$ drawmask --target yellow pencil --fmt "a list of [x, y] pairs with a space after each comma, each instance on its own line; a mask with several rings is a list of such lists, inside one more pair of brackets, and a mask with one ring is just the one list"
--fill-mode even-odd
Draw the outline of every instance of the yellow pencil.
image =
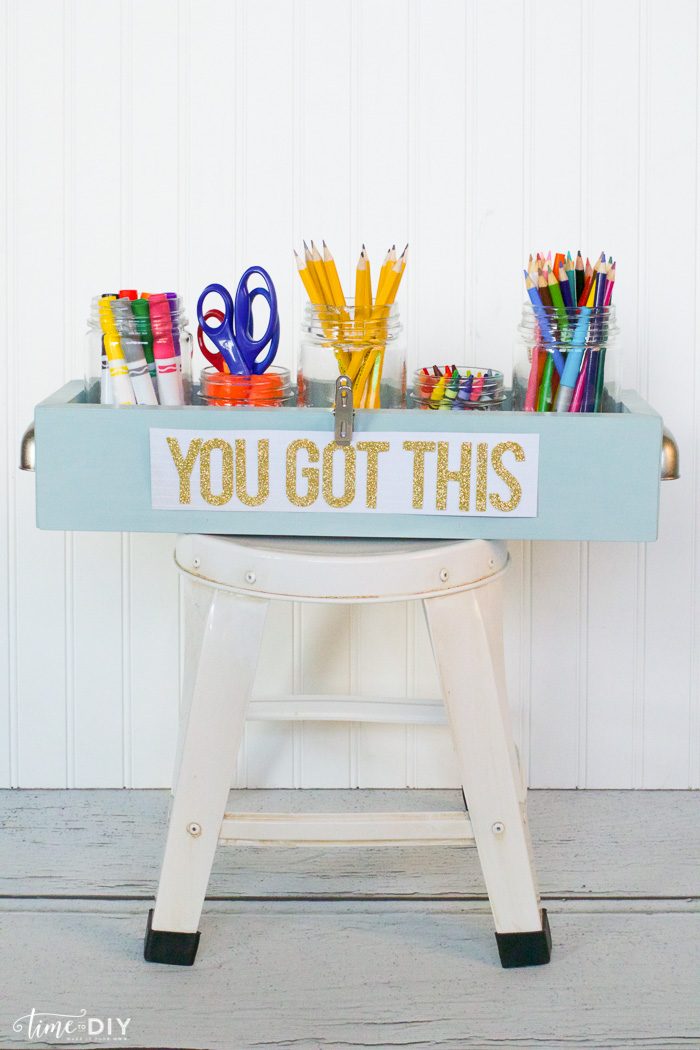
[[[310, 253], [305, 243], [305, 255], [303, 259], [294, 249], [295, 257], [298, 271], [308, 295], [310, 302], [316, 307], [324, 333], [328, 339], [333, 339], [333, 330], [328, 318], [327, 311], [323, 310], [324, 303], [324, 295], [317, 282], [315, 276], [309, 264]], [[341, 373], [345, 373], [350, 354], [336, 347], [336, 355]]]
[[381, 306], [390, 305], [394, 303], [406, 266], [408, 245], [407, 244], [401, 256], [392, 267], [384, 287], [381, 302], [378, 295], [376, 305]]
[[[359, 353], [353, 354], [353, 358], [363, 358], [362, 362], [356, 377], [353, 381], [353, 402], [355, 409], [362, 406], [365, 385], [373, 369], [376, 356], [378, 352], [369, 352], [364, 354]], [[350, 368], [347, 373], [350, 374]]]
[[395, 244], [387, 252], [381, 268], [377, 288], [377, 300], [379, 300], [389, 273], [396, 260]]
[[366, 289], [365, 293], [368, 304], [368, 316], [371, 316], [371, 310], [373, 302], [371, 271], [371, 267], [369, 258], [365, 244], [363, 242], [362, 249], [365, 256], [367, 265], [366, 270]]
[[315, 277], [323, 296], [324, 303], [330, 306], [334, 305], [334, 298], [330, 287], [323, 260], [312, 239], [311, 244], [311, 257], [310, 264]]
[[318, 306], [322, 304], [322, 294], [309, 267], [306, 259], [301, 257], [294, 249], [294, 254], [299, 275], [306, 290], [311, 303]]
[[[379, 288], [373, 314], [373, 318], [379, 319], [378, 334], [386, 336], [386, 319], [389, 313], [389, 307], [394, 303], [407, 262], [408, 243], [401, 256], [391, 267], [382, 288], [380, 297]], [[362, 369], [357, 379], [358, 393], [358, 404], [363, 403], [364, 392], [363, 387], [371, 373], [372, 378], [366, 397], [366, 407], [371, 408], [380, 407], [380, 385], [385, 347], [385, 342], [378, 349], [369, 354], [369, 371], [363, 376]]]
[[325, 271], [332, 297], [332, 301], [335, 306], [341, 308], [346, 306], [346, 302], [334, 259], [324, 239], [323, 244], [324, 251], [323, 262]]
[[[369, 318], [372, 306], [371, 299], [371, 285], [368, 271], [369, 263], [363, 246], [356, 268], [355, 293], [355, 306], [354, 315], [355, 319], [354, 334], [355, 341], [364, 348], [353, 351], [348, 365], [347, 372], [354, 384], [364, 360], [368, 356], [364, 346], [366, 342], [365, 323]], [[357, 408], [358, 402], [354, 396], [354, 403]]]
[[372, 305], [371, 296], [371, 279], [369, 269], [369, 262], [363, 246], [356, 269], [355, 298], [355, 320], [357, 321], [366, 319], [369, 315], [369, 311]]

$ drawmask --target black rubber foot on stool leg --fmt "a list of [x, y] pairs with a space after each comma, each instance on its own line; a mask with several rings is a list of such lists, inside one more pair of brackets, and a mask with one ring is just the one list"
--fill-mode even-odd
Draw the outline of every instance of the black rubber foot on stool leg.
[[144, 945], [144, 957], [146, 961], [173, 965], [192, 966], [196, 957], [200, 936], [200, 932], [192, 933], [152, 930], [153, 909], [149, 909], [147, 928]]
[[505, 968], [533, 966], [546, 964], [550, 962], [551, 954], [551, 935], [546, 909], [541, 909], [542, 929], [534, 932], [510, 933], [496, 933], [496, 937], [501, 964]]

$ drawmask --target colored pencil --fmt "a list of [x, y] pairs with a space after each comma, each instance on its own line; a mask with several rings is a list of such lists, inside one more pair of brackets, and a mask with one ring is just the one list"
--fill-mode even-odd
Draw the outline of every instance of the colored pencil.
[[528, 267], [524, 272], [526, 290], [531, 303], [536, 323], [533, 342], [529, 349], [530, 361], [523, 406], [525, 411], [596, 412], [602, 408], [605, 388], [604, 375], [608, 318], [605, 312], [611, 305], [616, 275], [616, 264], [602, 252], [594, 257], [594, 265], [578, 250], [574, 259], [570, 252], [539, 252], [529, 256]]

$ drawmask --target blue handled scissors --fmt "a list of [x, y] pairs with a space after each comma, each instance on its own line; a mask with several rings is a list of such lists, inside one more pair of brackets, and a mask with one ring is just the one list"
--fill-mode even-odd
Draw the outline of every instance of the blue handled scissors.
[[[200, 295], [197, 306], [199, 344], [208, 360], [222, 372], [225, 364], [231, 374], [238, 375], [262, 374], [276, 357], [280, 336], [280, 324], [275, 287], [267, 271], [260, 266], [251, 266], [243, 274], [239, 282], [234, 300], [226, 287], [217, 283], [209, 284]], [[256, 297], [261, 297], [267, 302], [269, 309], [268, 323], [261, 338], [254, 339], [252, 306]], [[211, 293], [219, 295], [223, 303], [223, 311], [203, 309], [205, 299]], [[248, 283], [252, 274], [258, 274], [265, 283], [266, 287], [249, 288]], [[206, 350], [203, 339], [205, 334], [218, 349], [218, 355]], [[221, 323], [215, 327], [209, 324], [210, 317], [221, 317]], [[260, 360], [260, 355], [267, 349], [267, 354]]]

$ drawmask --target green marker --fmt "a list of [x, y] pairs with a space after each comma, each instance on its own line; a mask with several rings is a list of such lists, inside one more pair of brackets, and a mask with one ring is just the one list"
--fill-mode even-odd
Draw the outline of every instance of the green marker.
[[149, 366], [149, 371], [153, 379], [156, 380], [157, 372], [154, 358], [153, 347], [153, 337], [150, 322], [150, 318], [149, 303], [147, 299], [141, 298], [132, 300], [131, 305], [134, 316], [137, 331], [143, 343], [145, 358]]
[[542, 412], [551, 411], [552, 403], [552, 379], [554, 368], [552, 353], [545, 351], [546, 355], [538, 398], [537, 407], [537, 412]]

